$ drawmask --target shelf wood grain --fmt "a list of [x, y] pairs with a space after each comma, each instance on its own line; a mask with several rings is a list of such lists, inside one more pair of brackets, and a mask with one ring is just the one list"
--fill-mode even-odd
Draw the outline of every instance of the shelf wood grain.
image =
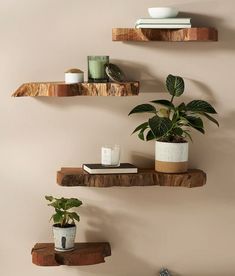
[[139, 94], [139, 88], [140, 86], [138, 81], [133, 82], [115, 83], [112, 82], [104, 83], [88, 83], [88, 82], [72, 84], [67, 84], [63, 82], [40, 82], [26, 83], [22, 85], [14, 92], [12, 96], [15, 97], [31, 96], [32, 97], [44, 96], [49, 97], [59, 97], [82, 96], [134, 96]]
[[148, 29], [126, 28], [112, 28], [112, 41], [137, 41], [141, 42], [152, 41], [180, 42], [201, 41], [218, 41], [218, 31], [214, 28], [197, 28], [175, 29]]
[[104, 258], [111, 255], [111, 248], [109, 242], [100, 242], [96, 243], [76, 243], [73, 251], [62, 252], [54, 251], [54, 243], [36, 243], [31, 252], [32, 256], [32, 263], [39, 266], [57, 266], [64, 265], [73, 266], [92, 265], [101, 263], [106, 262]]
[[206, 173], [201, 170], [195, 169], [190, 170], [185, 173], [176, 174], [164, 173], [157, 172], [153, 170], [147, 169], [139, 169], [139, 172], [136, 174], [97, 174], [93, 175], [86, 172], [81, 168], [63, 168], [57, 172], [57, 183], [62, 186], [76, 186], [99, 187], [106, 187], [119, 186], [123, 187], [140, 186], [151, 186], [155, 185], [160, 186], [185, 187], [189, 188], [198, 187], [202, 186], [206, 184]]

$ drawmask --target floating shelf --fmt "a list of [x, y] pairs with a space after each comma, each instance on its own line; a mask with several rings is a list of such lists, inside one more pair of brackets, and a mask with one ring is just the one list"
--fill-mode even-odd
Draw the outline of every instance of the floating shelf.
[[102, 242], [98, 243], [76, 243], [74, 251], [62, 252], [58, 252], [54, 250], [54, 243], [38, 243], [33, 247], [32, 252], [32, 261], [35, 265], [42, 266], [57, 266], [64, 265], [73, 266], [92, 265], [101, 263], [105, 262], [104, 258], [111, 255], [111, 248], [109, 242]]
[[139, 82], [135, 81], [136, 82], [112, 83], [114, 82], [102, 83], [88, 83], [88, 82], [73, 84], [67, 84], [63, 82], [40, 82], [26, 83], [20, 86], [17, 90], [12, 96], [14, 97], [31, 96], [35, 97], [39, 96], [56, 97], [83, 96], [134, 96], [139, 94], [139, 86], [140, 88]]
[[161, 186], [186, 187], [188, 188], [199, 187], [205, 185], [206, 181], [206, 174], [201, 170], [194, 169], [190, 170], [186, 173], [175, 174], [163, 173], [157, 172], [153, 170], [147, 169], [139, 169], [139, 172], [136, 174], [99, 174], [93, 175], [86, 172], [81, 168], [63, 168], [57, 172], [57, 183], [62, 186], [77, 186], [100, 187], [104, 187], [121, 186], [125, 187], [136, 186], [150, 186], [154, 185]]
[[177, 42], [200, 41], [218, 41], [218, 31], [214, 28], [197, 28], [175, 29], [149, 29], [127, 28], [113, 28], [112, 31], [112, 40], [115, 41], [146, 41], [160, 41]]

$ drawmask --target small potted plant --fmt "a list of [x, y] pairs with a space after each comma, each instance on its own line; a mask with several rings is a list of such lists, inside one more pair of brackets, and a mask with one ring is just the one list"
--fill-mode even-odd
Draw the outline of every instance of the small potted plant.
[[75, 221], [79, 222], [80, 218], [77, 212], [73, 211], [68, 211], [72, 208], [81, 206], [82, 202], [78, 199], [74, 198], [56, 198], [52, 196], [45, 196], [46, 200], [50, 202], [47, 206], [52, 206], [55, 210], [55, 212], [51, 218], [54, 222], [53, 227], [54, 242], [56, 251], [70, 251], [74, 249], [74, 245], [76, 233], [76, 226]]
[[219, 126], [218, 120], [211, 116], [217, 113], [215, 109], [207, 102], [203, 100], [194, 100], [186, 104], [183, 102], [177, 105], [173, 103], [174, 98], [182, 95], [185, 87], [183, 78], [178, 76], [168, 75], [166, 82], [166, 86], [168, 91], [171, 96], [170, 100], [161, 99], [152, 101], [153, 104], [142, 104], [137, 106], [130, 111], [129, 115], [137, 113], [148, 113], [152, 114], [149, 120], [139, 125], [132, 133], [138, 133], [138, 137], [142, 140], [155, 140], [155, 170], [160, 172], [171, 173], [175, 173], [186, 172], [188, 168], [188, 144], [187, 139], [192, 140], [190, 132], [193, 128], [194, 129], [204, 134], [205, 132], [202, 117], [208, 119]]

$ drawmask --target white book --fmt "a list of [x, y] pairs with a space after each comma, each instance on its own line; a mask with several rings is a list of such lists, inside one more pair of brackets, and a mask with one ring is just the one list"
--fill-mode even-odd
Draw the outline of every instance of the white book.
[[136, 25], [136, 28], [141, 29], [139, 28], [154, 29], [178, 29], [187, 28], [191, 28], [191, 24], [140, 24]]
[[141, 24], [155, 24], [153, 23], [160, 24], [190, 24], [191, 22], [191, 18], [161, 18], [163, 19], [155, 18], [141, 18], [136, 21], [136, 25]]
[[137, 173], [138, 171], [137, 167], [131, 164], [127, 163], [121, 163], [119, 167], [112, 167], [104, 166], [101, 164], [83, 164], [83, 169], [87, 172], [91, 174], [124, 174]]

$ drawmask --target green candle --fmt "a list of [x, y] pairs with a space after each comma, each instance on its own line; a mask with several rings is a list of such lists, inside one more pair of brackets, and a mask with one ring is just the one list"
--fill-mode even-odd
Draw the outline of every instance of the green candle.
[[94, 81], [99, 82], [107, 82], [108, 80], [108, 78], [105, 71], [105, 65], [108, 64], [109, 60], [109, 57], [107, 56], [89, 56], [88, 59], [88, 77], [89, 81], [94, 82]]

